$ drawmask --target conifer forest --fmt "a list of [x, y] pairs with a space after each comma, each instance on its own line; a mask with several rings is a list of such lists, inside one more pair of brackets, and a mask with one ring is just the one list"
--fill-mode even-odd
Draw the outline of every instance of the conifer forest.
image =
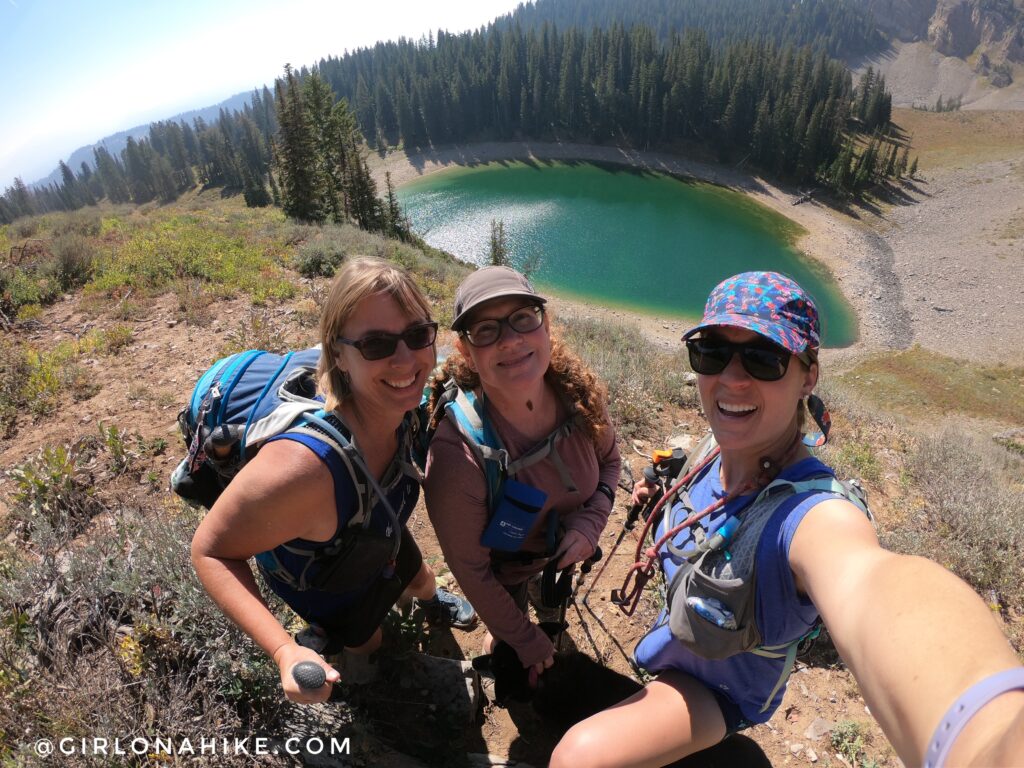
[[[0, 224], [21, 216], [111, 202], [169, 201], [198, 184], [238, 191], [249, 206], [279, 205], [292, 218], [309, 222], [352, 221], [365, 229], [406, 237], [410, 234], [390, 188], [378, 190], [366, 165], [366, 152], [399, 146], [412, 153], [418, 148], [491, 140], [559, 140], [701, 154], [789, 183], [825, 186], [839, 197], [856, 196], [885, 178], [898, 178], [907, 171], [909, 149], [890, 126], [891, 97], [882, 78], [869, 69], [855, 85], [846, 67], [831, 55], [876, 47], [872, 26], [842, 2], [814, 1], [786, 10], [777, 2], [653, 2], [629, 9], [644, 22], [627, 27], [619, 19], [628, 13], [623, 0], [569, 1], [541, 0], [476, 31], [384, 42], [296, 69], [288, 66], [272, 88], [255, 89], [243, 110], [222, 110], [216, 121], [163, 121], [150, 124], [147, 137], [130, 139], [118, 156], [97, 144], [92, 162], [74, 169], [61, 162], [58, 181], [31, 188], [18, 178], [0, 197]], [[756, 14], [739, 14], [739, 5], [758, 7]]]

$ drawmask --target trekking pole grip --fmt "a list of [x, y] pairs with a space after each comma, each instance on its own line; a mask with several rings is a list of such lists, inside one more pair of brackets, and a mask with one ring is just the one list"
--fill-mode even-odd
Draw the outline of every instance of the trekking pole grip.
[[291, 672], [293, 678], [300, 688], [307, 690], [316, 690], [323, 686], [326, 682], [326, 673], [321, 666], [311, 661], [304, 661], [298, 663], [292, 667]]

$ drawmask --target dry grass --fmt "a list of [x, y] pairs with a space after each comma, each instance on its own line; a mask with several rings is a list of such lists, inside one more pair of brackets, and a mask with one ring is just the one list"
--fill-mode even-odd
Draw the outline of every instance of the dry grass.
[[922, 170], [944, 167], [964, 167], [991, 160], [1019, 157], [1024, 149], [1024, 111], [986, 111], [976, 110], [942, 113], [936, 113], [907, 109], [893, 109], [893, 120], [911, 139], [911, 155], [919, 156], [919, 166]]
[[871, 403], [884, 410], [897, 412], [915, 421], [933, 419], [935, 414], [957, 413], [969, 417], [1024, 427], [1024, 369], [1010, 366], [987, 366], [950, 358], [918, 347], [907, 351], [875, 355], [838, 377], [843, 387], [865, 403]]

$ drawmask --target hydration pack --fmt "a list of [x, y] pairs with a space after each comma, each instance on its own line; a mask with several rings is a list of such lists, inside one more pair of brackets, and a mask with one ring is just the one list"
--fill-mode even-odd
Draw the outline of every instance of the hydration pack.
[[[453, 379], [448, 379], [429, 418], [423, 408], [426, 425], [422, 432], [420, 455], [425, 458], [427, 446], [442, 418], [448, 419], [469, 449], [485, 477], [486, 485], [486, 504], [490, 521], [482, 540], [485, 546], [507, 552], [516, 552], [528, 530], [522, 531], [521, 526], [543, 507], [544, 494], [514, 480], [517, 473], [545, 459], [551, 460], [567, 490], [574, 493], [577, 489], [568, 469], [558, 452], [557, 445], [577, 428], [577, 416], [569, 418], [520, 457], [513, 461], [486, 414], [483, 398], [459, 388]], [[557, 538], [557, 515], [551, 514], [547, 535], [548, 556], [554, 552]], [[494, 531], [499, 528], [512, 529], [511, 535], [502, 536]]]
[[[709, 536], [699, 522], [693, 525], [690, 546], [680, 549], [670, 541], [665, 544], [677, 568], [667, 586], [666, 603], [669, 627], [674, 638], [697, 655], [709, 659], [724, 659], [743, 652], [784, 660], [782, 672], [760, 711], [765, 712], [791, 672], [799, 647], [820, 632], [820, 619], [810, 631], [788, 643], [765, 645], [756, 621], [757, 574], [756, 569], [757, 551], [763, 531], [780, 505], [793, 495], [815, 491], [834, 494], [850, 501], [873, 521], [864, 490], [857, 481], [840, 481], [830, 474], [793, 481], [778, 478], [762, 489], [746, 507]], [[676, 479], [681, 478], [715, 449], [714, 438], [710, 435], [693, 450]], [[681, 502], [680, 521], [693, 513], [688, 493], [689, 488], [685, 486], [676, 493], [675, 501]], [[666, 517], [665, 530], [673, 527], [673, 517]], [[670, 498], [666, 506], [668, 516], [675, 509]]]
[[[267, 440], [286, 432], [305, 433], [328, 445], [341, 459], [355, 486], [357, 509], [333, 545], [315, 552], [288, 548], [298, 554], [308, 554], [311, 560], [337, 555], [346, 548], [354, 532], [369, 530], [374, 493], [388, 514], [392, 533], [385, 549], [392, 564], [398, 555], [400, 522], [385, 493], [366, 468], [358, 451], [351, 445], [351, 433], [336, 415], [323, 412], [323, 399], [316, 394], [316, 367], [321, 353], [319, 347], [279, 354], [252, 349], [217, 360], [198, 380], [185, 407], [177, 417], [188, 453], [171, 474], [170, 488], [186, 501], [210, 509], [241, 468], [252, 459]], [[417, 420], [409, 417], [403, 425], [398, 454], [403, 472], [419, 477], [418, 471], [403, 458], [409, 455]], [[293, 586], [298, 589], [310, 588], [303, 575]], [[283, 571], [274, 576], [291, 583]]]

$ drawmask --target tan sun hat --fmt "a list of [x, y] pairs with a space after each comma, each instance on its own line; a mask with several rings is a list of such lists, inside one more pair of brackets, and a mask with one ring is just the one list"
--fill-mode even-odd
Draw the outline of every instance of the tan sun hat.
[[526, 298], [537, 304], [544, 304], [547, 300], [539, 295], [525, 276], [510, 268], [502, 266], [487, 266], [476, 271], [465, 278], [458, 287], [455, 299], [455, 318], [452, 323], [452, 329], [461, 332], [468, 316], [475, 307], [493, 299], [517, 296]]

